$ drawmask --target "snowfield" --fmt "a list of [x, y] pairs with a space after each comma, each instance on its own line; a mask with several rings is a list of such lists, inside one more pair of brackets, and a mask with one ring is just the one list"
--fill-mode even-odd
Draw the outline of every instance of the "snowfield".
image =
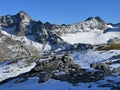
[[[83, 68], [90, 68], [90, 64], [98, 62], [104, 62], [102, 61], [112, 60], [110, 58], [117, 55], [120, 55], [120, 50], [116, 50], [104, 51], [100, 51], [88, 50], [86, 51], [74, 52], [73, 57], [75, 63], [78, 64]], [[120, 63], [119, 66], [120, 68]]]
[[[114, 77], [107, 77], [103, 80], [97, 81], [98, 82], [84, 83], [80, 83], [76, 85], [73, 85], [69, 83], [57, 80], [55, 80], [51, 79], [46, 82], [42, 83], [38, 83], [38, 79], [37, 77], [31, 78], [30, 77], [27, 81], [19, 83], [15, 83], [16, 80], [9, 81], [9, 82], [2, 85], [0, 87], [1, 90], [19, 90], [17, 89], [22, 90], [111, 90], [111, 87], [107, 87], [107, 83], [108, 84], [112, 86], [119, 86], [115, 83], [119, 82], [120, 78], [120, 76], [116, 76]], [[100, 85], [106, 85], [106, 87], [100, 87]], [[111, 80], [113, 82], [108, 82]]]
[[116, 37], [120, 38], [120, 31], [119, 33], [120, 29], [119, 31], [108, 31], [105, 33], [102, 32], [104, 31], [92, 32], [82, 32], [71, 34], [65, 34], [61, 36], [62, 39], [67, 42], [71, 44], [80, 43], [90, 44], [94, 45], [99, 44], [106, 44], [109, 39]]
[[25, 59], [21, 59], [19, 62], [10, 64], [9, 63], [4, 65], [5, 64], [1, 64], [0, 67], [0, 82], [9, 78], [15, 77], [23, 73], [29, 72], [31, 69], [35, 67], [36, 63], [31, 63], [29, 66]]

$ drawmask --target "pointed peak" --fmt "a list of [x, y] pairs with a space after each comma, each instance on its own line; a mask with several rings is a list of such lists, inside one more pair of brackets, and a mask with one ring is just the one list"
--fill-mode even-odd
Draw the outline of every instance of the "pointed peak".
[[102, 19], [100, 18], [102, 17], [97, 16], [95, 17], [90, 17], [84, 21], [96, 20], [100, 23], [105, 24], [104, 20]]
[[97, 19], [101, 19], [101, 17], [99, 16], [97, 16], [93, 18]]
[[84, 21], [88, 21], [94, 19], [94, 17], [89, 17]]
[[25, 11], [21, 11], [17, 14], [21, 14], [19, 15], [23, 14], [28, 15]]
[[99, 22], [104, 22], [102, 18], [101, 20], [101, 17], [98, 16], [94, 18]]
[[95, 19], [99, 21], [104, 21], [100, 18], [102, 17], [97, 16], [95, 17], [90, 17], [86, 19], [86, 21], [90, 20]]
[[24, 11], [19, 11], [21, 12], [17, 13], [17, 17], [18, 15], [21, 19], [28, 18], [30, 19], [30, 16]]

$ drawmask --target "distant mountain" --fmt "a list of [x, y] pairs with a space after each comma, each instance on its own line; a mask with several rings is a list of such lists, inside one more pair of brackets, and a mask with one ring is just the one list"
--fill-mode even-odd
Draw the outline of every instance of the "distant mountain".
[[[11, 15], [1, 16], [0, 19], [0, 24], [1, 28], [6, 30], [8, 33], [13, 34], [19, 36], [26, 36], [33, 35], [36, 40], [41, 43], [50, 42], [52, 44], [58, 43], [63, 41], [61, 39], [58, 35], [64, 34], [67, 33], [73, 33], [80, 32], [91, 31], [100, 30], [104, 30], [108, 28], [109, 28], [105, 22], [99, 17], [91, 17], [86, 20], [82, 22], [71, 25], [64, 25], [66, 24], [59, 25], [48, 23], [50, 22], [43, 23], [40, 21], [35, 21], [30, 18], [30, 16], [23, 11], [21, 11], [17, 14], [12, 16]], [[12, 28], [12, 30], [7, 30], [11, 28]]]
[[[1, 30], [0, 37], [0, 43], [1, 47], [0, 48], [1, 54], [0, 58], [5, 55], [9, 57], [10, 54], [10, 57], [23, 56], [36, 55], [45, 51], [55, 50], [59, 51], [59, 47], [61, 49], [69, 48], [65, 45], [69, 45], [79, 43], [96, 44], [100, 44], [105, 43], [110, 39], [115, 37], [119, 37], [119, 35], [120, 34], [116, 33], [113, 35], [106, 33], [108, 34], [104, 34], [104, 33], [106, 29], [108, 33], [109, 31], [109, 30], [115, 26], [117, 26], [119, 29], [119, 24], [106, 24], [104, 20], [103, 20], [99, 17], [90, 17], [84, 21], [78, 23], [72, 24], [61, 24], [63, 25], [52, 24], [48, 22], [44, 23], [40, 21], [36, 21], [32, 19], [31, 18], [28, 14], [23, 11], [21, 11], [15, 15], [12, 15], [0, 16], [0, 32]], [[13, 55], [17, 53], [17, 55]]]

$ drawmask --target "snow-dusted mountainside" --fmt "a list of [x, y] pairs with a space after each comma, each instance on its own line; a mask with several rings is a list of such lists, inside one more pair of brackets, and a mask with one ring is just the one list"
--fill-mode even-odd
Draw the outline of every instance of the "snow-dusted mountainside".
[[[48, 23], [50, 22], [43, 23], [40, 21], [35, 21], [30, 18], [30, 16], [23, 11], [22, 11], [15, 15], [10, 16], [12, 15], [1, 16], [0, 19], [0, 26], [1, 30], [5, 31], [10, 34], [18, 36], [26, 36], [28, 39], [33, 40], [40, 43], [45, 45], [46, 44], [48, 43], [52, 45], [58, 44], [62, 42], [66, 42], [72, 44], [79, 43], [96, 44], [102, 44], [107, 42], [107, 40], [108, 40], [115, 37], [119, 37], [119, 33], [117, 32], [116, 34], [116, 30], [115, 28], [115, 33], [113, 29], [112, 33], [102, 33], [106, 30], [108, 31], [108, 29], [113, 28], [112, 26], [107, 24], [99, 17], [91, 17], [87, 19], [84, 21], [74, 24], [65, 24], [59, 25]], [[111, 31], [110, 29], [109, 31]]]
[[61, 34], [78, 33], [76, 32], [91, 32], [102, 31], [112, 27], [113, 26], [108, 25], [99, 17], [91, 17], [89, 18], [84, 21], [71, 25], [66, 25], [58, 26], [58, 28], [54, 30], [57, 32]]
[[[95, 45], [100, 44], [105, 44], [111, 39], [118, 38], [119, 40], [120, 36], [120, 27], [114, 27], [110, 25], [105, 24], [104, 21], [103, 21], [98, 17], [94, 17], [96, 18], [89, 18], [85, 21], [74, 25], [76, 26], [76, 25], [80, 26], [78, 28], [78, 30], [74, 29], [78, 32], [74, 33], [63, 33], [60, 37], [65, 41], [71, 44], [79, 43], [83, 43]], [[80, 28], [83, 27], [82, 29]]]
[[[10, 34], [12, 34], [18, 36], [27, 36], [25, 37], [29, 36], [27, 37], [31, 36], [34, 37], [36, 41], [43, 44], [43, 43], [50, 42], [52, 44], [57, 43], [62, 41], [58, 36], [49, 30], [45, 29], [47, 28], [47, 24], [45, 24], [40, 21], [35, 21], [30, 18], [30, 16], [23, 11], [19, 12], [18, 14], [10, 16], [11, 15], [1, 16], [0, 19], [0, 24], [1, 30], [3, 30], [9, 33]], [[30, 37], [29, 39], [31, 39]]]
[[30, 40], [26, 37], [25, 36], [21, 37], [17, 37], [14, 35], [8, 34], [7, 32], [0, 30], [0, 60], [11, 59], [26, 57], [38, 55], [40, 55], [42, 52], [43, 45], [37, 42], [35, 42], [31, 40]]
[[15, 15], [0, 16], [0, 89], [3, 90], [17, 90], [18, 88], [24, 90], [40, 90], [38, 89], [45, 90], [74, 90], [79, 89], [77, 90], [83, 89], [88, 90], [88, 89], [92, 90], [96, 89], [97, 90], [119, 90], [120, 82], [119, 77], [120, 79], [120, 24], [108, 24], [103, 20], [99, 17], [90, 17], [87, 19], [78, 23], [72, 24], [61, 24], [63, 25], [52, 24], [48, 22], [44, 23], [40, 21], [36, 21], [32, 19], [28, 14], [23, 11], [21, 11]]
[[[54, 50], [55, 45], [59, 46], [60, 45], [65, 42], [69, 44], [83, 43], [95, 45], [98, 44], [106, 44], [110, 39], [119, 38], [120, 34], [119, 27], [117, 29], [115, 26], [115, 28], [111, 25], [106, 24], [100, 17], [91, 17], [87, 19], [84, 21], [74, 24], [64, 24], [60, 25], [54, 24], [48, 23], [50, 22], [43, 23], [40, 21], [38, 21], [32, 20], [30, 16], [23, 11], [20, 11], [18, 14], [14, 15], [12, 15], [0, 16], [0, 30], [6, 33], [2, 33], [9, 36], [9, 38], [16, 39], [17, 41], [17, 38], [21, 38], [22, 39], [18, 39], [23, 45], [23, 41], [26, 46], [27, 46], [29, 41], [29, 46], [30, 46], [34, 49], [33, 47], [36, 45], [39, 50], [37, 51], [44, 50], [48, 50], [46, 51], [53, 50]], [[27, 44], [27, 45], [25, 44], [26, 42]], [[41, 46], [42, 48], [42, 49], [40, 48]], [[24, 37], [24, 41], [23, 39]], [[37, 43], [37, 45], [35, 44]], [[52, 47], [53, 45], [54, 47]], [[34, 43], [31, 43], [32, 42]]]

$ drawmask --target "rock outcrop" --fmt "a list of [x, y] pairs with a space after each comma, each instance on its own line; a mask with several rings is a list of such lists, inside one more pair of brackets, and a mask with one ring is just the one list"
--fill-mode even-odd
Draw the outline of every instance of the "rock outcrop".
[[91, 63], [91, 68], [92, 68], [103, 71], [106, 75], [110, 75], [111, 73], [111, 71], [109, 65], [108, 65], [105, 63], [93, 63], [92, 65]]

